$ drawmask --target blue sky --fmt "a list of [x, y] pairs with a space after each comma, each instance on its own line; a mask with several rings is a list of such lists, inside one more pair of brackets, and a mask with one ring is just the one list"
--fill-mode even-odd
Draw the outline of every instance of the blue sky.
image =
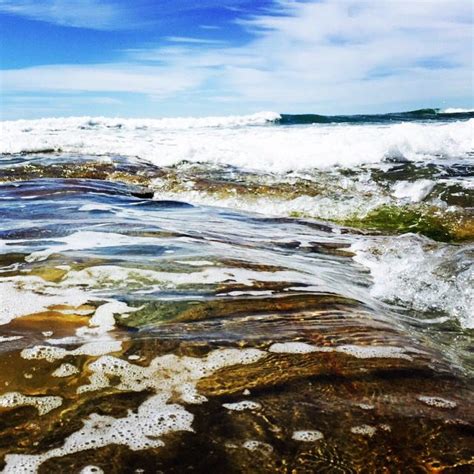
[[262, 110], [295, 113], [365, 113], [406, 110], [424, 107], [473, 107], [473, 3], [468, 0], [109, 0], [0, 0], [0, 54], [1, 119], [81, 115], [93, 115], [143, 117], [220, 115], [250, 113]]

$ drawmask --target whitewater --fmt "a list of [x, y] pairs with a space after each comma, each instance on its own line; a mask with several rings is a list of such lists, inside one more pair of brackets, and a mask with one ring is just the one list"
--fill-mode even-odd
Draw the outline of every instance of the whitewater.
[[[214, 206], [270, 216], [315, 218], [358, 227], [369, 227], [373, 214], [388, 208], [419, 213], [405, 225], [394, 225], [407, 235], [403, 242], [389, 236], [376, 259], [370, 256], [368, 243], [354, 245], [358, 250], [358, 261], [366, 263], [375, 280], [372, 292], [383, 300], [402, 303], [405, 307], [422, 311], [439, 311], [460, 322], [463, 327], [473, 327], [472, 300], [472, 268], [443, 276], [438, 270], [454, 251], [444, 249], [445, 243], [432, 243], [438, 247], [434, 254], [424, 250], [430, 246], [416, 239], [419, 220], [428, 219], [431, 228], [421, 230], [426, 236], [448, 235], [444, 240], [471, 232], [474, 149], [474, 118], [471, 110], [450, 108], [443, 111], [430, 109], [399, 114], [355, 116], [286, 115], [273, 112], [262, 112], [245, 116], [194, 118], [133, 119], [96, 117], [78, 117], [0, 122], [0, 161], [19, 155], [24, 163], [34, 166], [36, 154], [51, 164], [60, 163], [63, 156], [92, 159], [114, 165], [115, 157], [131, 160], [142, 170], [149, 166], [168, 171], [156, 174], [147, 183], [155, 190], [157, 199], [181, 200], [195, 205]], [[470, 263], [470, 244], [464, 244], [463, 258]], [[395, 277], [386, 279], [382, 276], [390, 264]], [[406, 288], [419, 289], [416, 299]], [[385, 227], [379, 220], [374, 225], [383, 232]], [[416, 268], [424, 268], [424, 276], [419, 276]], [[100, 204], [94, 204], [89, 209], [100, 209]], [[401, 259], [401, 264], [393, 265], [395, 258]]]
[[474, 118], [463, 121], [410, 123], [348, 124], [335, 123], [331, 124], [278, 125], [281, 115], [273, 112], [264, 112], [246, 116], [198, 118], [154, 119], [126, 119], [95, 117], [59, 118], [51, 119], [8, 121], [0, 123], [1, 142], [0, 153], [7, 154], [49, 151], [99, 156], [104, 155], [117, 155], [139, 157], [148, 160], [158, 166], [171, 166], [184, 161], [234, 166], [244, 170], [271, 171], [277, 173], [329, 168], [335, 166], [348, 167], [372, 163], [380, 163], [388, 159], [401, 159], [418, 162], [428, 159], [452, 159], [471, 160], [474, 147]]
[[[0, 387], [0, 442], [0, 469], [7, 474], [47, 472], [123, 472], [123, 465], [140, 472], [207, 471], [210, 461], [217, 471], [255, 472], [255, 466], [263, 466], [260, 472], [318, 472], [330, 466], [345, 472], [383, 472], [388, 461], [404, 472], [415, 467], [427, 472], [468, 464], [472, 435], [474, 293], [474, 111], [450, 108], [372, 115], [295, 115], [271, 112], [222, 117], [141, 119], [94, 117], [51, 118], [0, 122]], [[425, 440], [422, 452], [412, 438]]]

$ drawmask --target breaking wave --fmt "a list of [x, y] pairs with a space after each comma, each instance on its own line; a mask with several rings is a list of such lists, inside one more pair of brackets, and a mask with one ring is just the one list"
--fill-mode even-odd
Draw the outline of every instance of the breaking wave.
[[0, 132], [4, 138], [0, 146], [0, 154], [61, 152], [82, 155], [117, 155], [139, 157], [159, 166], [171, 166], [181, 162], [204, 163], [233, 166], [242, 169], [279, 173], [328, 168], [334, 166], [351, 167], [369, 163], [382, 163], [388, 161], [414, 161], [458, 159], [470, 159], [474, 150], [474, 118], [436, 122], [423, 122], [366, 123], [363, 127], [356, 123], [316, 124], [305, 126], [275, 126], [276, 120], [281, 123], [291, 117], [270, 112], [265, 112], [249, 116], [215, 118], [172, 119], [115, 119], [91, 117], [0, 122]]

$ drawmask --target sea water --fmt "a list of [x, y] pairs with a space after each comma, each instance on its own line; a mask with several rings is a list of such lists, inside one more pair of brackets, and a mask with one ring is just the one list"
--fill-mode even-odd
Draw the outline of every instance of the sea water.
[[291, 115], [264, 112], [248, 116], [168, 119], [58, 118], [0, 123], [0, 464], [6, 472], [181, 472], [185, 470], [228, 472], [379, 472], [384, 469], [468, 469], [473, 424], [472, 386], [473, 273], [473, 216], [474, 112], [429, 109], [398, 114], [349, 116]]

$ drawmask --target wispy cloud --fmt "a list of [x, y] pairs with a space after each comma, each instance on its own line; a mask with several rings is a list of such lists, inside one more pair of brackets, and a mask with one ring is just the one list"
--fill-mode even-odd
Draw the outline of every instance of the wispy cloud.
[[253, 5], [251, 0], [201, 0], [197, 1], [187, 0], [0, 0], [0, 13], [6, 13], [58, 25], [81, 28], [103, 30], [111, 30], [132, 29], [141, 26], [149, 26], [158, 24], [165, 19], [188, 14], [194, 12], [219, 8], [235, 8], [247, 4]]
[[217, 40], [202, 38], [191, 37], [179, 36], [168, 36], [164, 39], [173, 43], [197, 44], [204, 45], [221, 45], [225, 42], [221, 40]]
[[17, 15], [31, 19], [65, 26], [104, 30], [122, 29], [127, 25], [122, 21], [126, 16], [126, 12], [119, 4], [110, 0], [0, 0], [0, 12]]
[[467, 0], [422, 0], [411, 2], [400, 0], [328, 0], [321, 2], [300, 2], [281, 0], [269, 14], [237, 20], [241, 25], [256, 35], [254, 40], [240, 47], [207, 48], [199, 53], [182, 45], [135, 50], [131, 57], [159, 61], [172, 70], [179, 68], [211, 78], [216, 97], [234, 97], [235, 101], [275, 108], [326, 110], [330, 109], [342, 111], [374, 105], [416, 100], [433, 102], [442, 98], [470, 96], [472, 84], [472, 39], [471, 6]]
[[201, 27], [199, 28], [206, 30], [219, 30], [220, 28], [220, 27], [216, 25], [211, 25], [203, 24], [198, 26]]
[[207, 102], [215, 101], [217, 111], [224, 104], [227, 109], [247, 107], [248, 111], [263, 107], [281, 111], [334, 113], [363, 111], [392, 104], [423, 102], [436, 105], [441, 101], [471, 97], [473, 80], [472, 37], [472, 8], [470, 0], [329, 0], [313, 2], [288, 0], [278, 0], [272, 9], [263, 14], [241, 17], [237, 23], [254, 38], [242, 45], [232, 47], [214, 40], [182, 36], [168, 36], [166, 45], [160, 44], [125, 50], [122, 63], [78, 66], [67, 65], [45, 66], [2, 72], [4, 88], [11, 91], [73, 91], [128, 92], [147, 94], [157, 100], [174, 99], [186, 93], [205, 97]]
[[186, 70], [178, 68], [171, 69], [154, 66], [135, 65], [132, 67], [128, 64], [95, 64], [93, 65], [62, 65], [40, 66], [22, 69], [2, 71], [2, 86], [5, 91], [48, 91], [119, 92], [145, 93], [158, 97], [166, 97], [184, 90], [197, 87], [204, 78], [196, 74], [192, 75], [186, 74]]

